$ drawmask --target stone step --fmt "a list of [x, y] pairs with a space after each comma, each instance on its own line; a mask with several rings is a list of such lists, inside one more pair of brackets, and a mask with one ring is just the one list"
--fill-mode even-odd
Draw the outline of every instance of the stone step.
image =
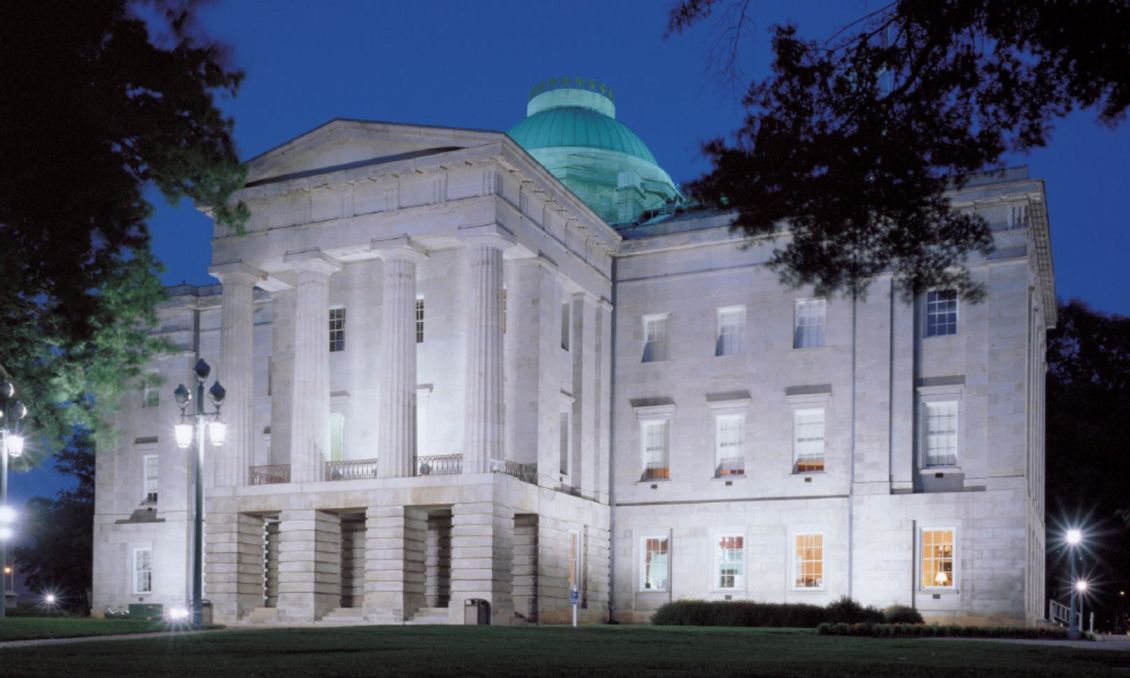
[[264, 624], [277, 622], [277, 608], [272, 608], [260, 607], [252, 610], [245, 620], [249, 623], [260, 623]]
[[338, 607], [325, 614], [318, 622], [326, 624], [349, 625], [358, 625], [365, 624], [364, 612], [362, 608], [342, 608]]
[[450, 624], [449, 617], [449, 609], [445, 607], [422, 607], [415, 613], [411, 619], [405, 622], [406, 625], [446, 625]]

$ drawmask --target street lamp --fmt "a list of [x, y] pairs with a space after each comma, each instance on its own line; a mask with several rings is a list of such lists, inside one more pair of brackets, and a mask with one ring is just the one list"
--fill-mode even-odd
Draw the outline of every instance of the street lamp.
[[[9, 506], [7, 496], [9, 459], [21, 457], [24, 447], [24, 439], [18, 432], [18, 426], [28, 413], [26, 406], [14, 398], [16, 389], [11, 382], [5, 381], [0, 384], [0, 561], [6, 569], [8, 565], [8, 543], [14, 534], [14, 524], [17, 516], [15, 510]], [[0, 618], [5, 617], [7, 602], [7, 587], [5, 579], [0, 576]]]
[[[1081, 608], [1082, 594], [1086, 591], [1087, 585], [1084, 580], [1079, 580], [1077, 574], [1076, 552], [1082, 542], [1083, 536], [1081, 530], [1077, 528], [1069, 528], [1066, 533], [1066, 540], [1068, 547], [1068, 556], [1070, 563], [1070, 578], [1072, 585], [1070, 596], [1070, 607], [1068, 628], [1067, 632], [1070, 639], [1078, 639], [1081, 635], [1080, 625], [1082, 612]], [[1079, 604], [1077, 609], [1077, 600]]]
[[181, 421], [173, 427], [177, 446], [186, 450], [196, 438], [196, 450], [194, 465], [194, 487], [193, 596], [192, 624], [197, 627], [202, 626], [202, 599], [203, 521], [204, 517], [202, 471], [203, 467], [205, 428], [213, 445], [222, 445], [225, 433], [225, 425], [219, 421], [220, 409], [227, 393], [218, 380], [214, 382], [208, 393], [214, 407], [214, 412], [206, 412], [204, 405], [204, 383], [212, 370], [205, 360], [199, 359], [193, 370], [196, 381], [195, 412], [187, 413], [187, 408], [194, 398], [182, 382], [173, 393], [181, 412]]

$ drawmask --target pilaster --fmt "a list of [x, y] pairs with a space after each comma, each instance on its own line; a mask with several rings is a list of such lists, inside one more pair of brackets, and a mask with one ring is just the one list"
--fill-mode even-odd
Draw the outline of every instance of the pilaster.
[[597, 299], [591, 295], [582, 293], [572, 296], [572, 366], [574, 406], [572, 416], [573, 428], [572, 437], [572, 467], [571, 482], [586, 497], [594, 497], [596, 489], [596, 470], [599, 433], [597, 415], [598, 383], [597, 336]]

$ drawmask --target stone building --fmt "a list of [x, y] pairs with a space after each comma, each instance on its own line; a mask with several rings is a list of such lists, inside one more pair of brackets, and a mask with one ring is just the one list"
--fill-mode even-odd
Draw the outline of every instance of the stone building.
[[173, 344], [120, 409], [120, 444], [97, 455], [94, 612], [136, 604], [183, 605], [191, 589], [192, 457], [172, 440], [179, 413], [171, 391], [203, 356], [226, 388], [227, 441], [206, 453], [205, 594], [220, 621], [462, 623], [466, 600], [487, 600], [493, 623], [562, 622], [570, 616], [569, 589], [578, 589], [582, 621], [645, 621], [662, 602], [685, 598], [824, 603], [846, 594], [872, 605], [910, 604], [935, 619], [1030, 622], [1041, 615], [1044, 594], [1043, 395], [1045, 330], [1055, 323], [1055, 300], [1043, 185], [1019, 169], [985, 176], [952, 195], [956, 205], [982, 214], [993, 227], [996, 251], [968, 263], [988, 294], [981, 304], [967, 304], [948, 290], [932, 290], [909, 303], [881, 276], [862, 299], [824, 298], [782, 287], [764, 265], [773, 245], [730, 233], [731, 214], [689, 205], [640, 139], [618, 120], [609, 89], [579, 80], [535, 86], [525, 120], [504, 133], [337, 119], [249, 161], [247, 184], [238, 194], [252, 212], [244, 234], [215, 226], [211, 272], [220, 285], [171, 288], [156, 331]]

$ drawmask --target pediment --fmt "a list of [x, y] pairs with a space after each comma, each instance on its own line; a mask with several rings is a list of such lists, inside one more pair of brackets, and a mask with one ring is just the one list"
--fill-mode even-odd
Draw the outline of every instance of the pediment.
[[440, 153], [498, 142], [504, 135], [498, 132], [368, 121], [336, 119], [297, 137], [248, 161], [247, 186], [253, 186], [303, 176], [309, 176], [348, 168]]

